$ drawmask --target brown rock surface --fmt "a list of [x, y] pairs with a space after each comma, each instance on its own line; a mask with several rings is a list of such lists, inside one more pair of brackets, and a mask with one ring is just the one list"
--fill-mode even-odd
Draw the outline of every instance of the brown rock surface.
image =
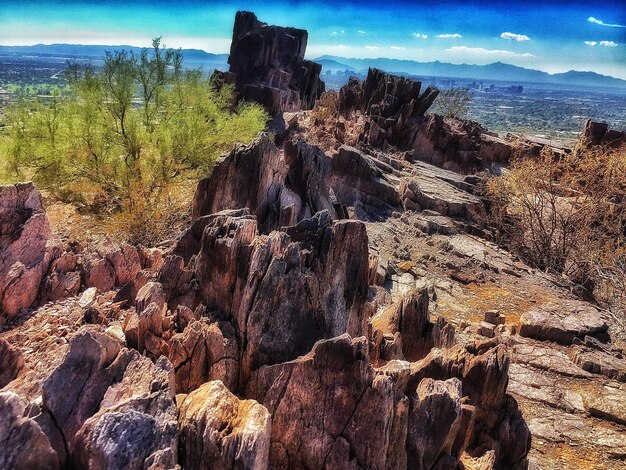
[[254, 470], [267, 468], [270, 446], [271, 417], [266, 408], [252, 400], [240, 400], [227, 389], [221, 381], [212, 381], [204, 384], [180, 400], [179, 409], [181, 465], [189, 469], [207, 469], [224, 470], [233, 468]]
[[603, 338], [607, 336], [608, 326], [606, 321], [598, 309], [586, 303], [575, 301], [568, 301], [557, 304], [550, 303], [525, 313], [520, 317], [520, 335], [541, 340], [548, 340], [565, 345], [572, 344], [574, 338], [583, 338], [587, 335]]

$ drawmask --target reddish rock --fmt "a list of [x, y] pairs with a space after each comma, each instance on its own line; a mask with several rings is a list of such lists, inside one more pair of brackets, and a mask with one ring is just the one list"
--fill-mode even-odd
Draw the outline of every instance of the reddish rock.
[[257, 236], [257, 227], [254, 219], [247, 217], [219, 217], [212, 220], [205, 228], [200, 250], [195, 261], [195, 276], [202, 290], [203, 302], [208, 311], [215, 311], [218, 318], [232, 322], [240, 339], [243, 375], [262, 365], [286, 361], [306, 353], [318, 339], [333, 337], [346, 332], [357, 335], [365, 332], [367, 319], [363, 315], [363, 306], [368, 292], [368, 251], [365, 225], [356, 221], [341, 221], [333, 224], [327, 213], [323, 212], [281, 232], [273, 232], [266, 236]]
[[0, 389], [19, 376], [20, 373], [24, 367], [25, 363], [24, 357], [19, 350], [0, 337]]
[[49, 267], [51, 260], [51, 254], [47, 249], [47, 244], [52, 235], [48, 219], [44, 211], [40, 194], [31, 182], [9, 186], [0, 186], [0, 324], [5, 322], [22, 309], [31, 307], [38, 298], [40, 285]]
[[209, 324], [202, 321], [192, 321], [185, 329], [183, 333], [175, 334], [171, 339], [169, 357], [175, 369], [176, 389], [177, 393], [189, 393], [210, 380], [220, 380], [228, 389], [235, 391], [237, 387], [239, 368], [239, 353], [237, 341], [232, 327], [226, 323], [219, 324], [215, 323]]

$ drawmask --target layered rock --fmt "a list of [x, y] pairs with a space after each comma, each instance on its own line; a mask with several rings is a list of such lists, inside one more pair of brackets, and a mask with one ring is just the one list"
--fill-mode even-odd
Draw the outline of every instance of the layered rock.
[[294, 224], [325, 209], [335, 219], [348, 217], [346, 206], [354, 207], [360, 218], [373, 218], [388, 214], [401, 205], [400, 197], [389, 168], [380, 169], [381, 163], [365, 153], [352, 147], [342, 146], [333, 154], [328, 156], [318, 147], [310, 144], [298, 135], [286, 141], [283, 148], [278, 148], [265, 134], [248, 146], [234, 150], [217, 164], [211, 176], [199, 182], [194, 198], [193, 211], [195, 218], [225, 210], [247, 208], [256, 216], [262, 233]]
[[239, 11], [236, 15], [229, 59], [230, 68], [227, 74], [217, 73], [218, 79], [234, 84], [240, 98], [262, 104], [271, 115], [303, 109], [311, 109], [324, 90], [324, 83], [319, 79], [321, 65], [304, 59], [308, 36], [307, 30], [266, 25], [258, 20], [252, 12]]
[[583, 339], [586, 335], [603, 339], [607, 338], [608, 326], [606, 320], [598, 309], [586, 303], [575, 301], [570, 301], [558, 304], [552, 303], [530, 310], [522, 315], [520, 321], [520, 335], [542, 340], [547, 340], [566, 345], [572, 344], [575, 338]]

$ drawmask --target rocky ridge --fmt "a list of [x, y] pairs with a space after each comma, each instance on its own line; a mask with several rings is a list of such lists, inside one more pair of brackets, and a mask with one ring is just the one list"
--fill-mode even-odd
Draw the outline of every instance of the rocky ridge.
[[[590, 304], [573, 298], [554, 278], [531, 269], [491, 243], [477, 216], [486, 209], [474, 187], [494, 163], [505, 164], [516, 144], [488, 133], [475, 123], [446, 119], [426, 112], [437, 90], [421, 91], [419, 83], [372, 70], [363, 84], [352, 81], [337, 94], [338, 112], [322, 126], [311, 107], [315, 98], [295, 98], [295, 87], [288, 92], [292, 114], [279, 106], [270, 133], [224, 156], [209, 177], [199, 182], [193, 203], [194, 223], [169, 249], [148, 249], [105, 240], [93, 248], [54, 239], [38, 191], [30, 184], [1, 188], [0, 318], [5, 325], [0, 333], [0, 466], [10, 468], [481, 468], [620, 468], [624, 458], [626, 375], [622, 349], [611, 341], [611, 319]], [[263, 26], [248, 12], [237, 17], [231, 56], [233, 73], [246, 68], [242, 58], [260, 64], [271, 50], [275, 54], [271, 68], [241, 80], [266, 88], [267, 77], [300, 62], [307, 41], [303, 31]], [[521, 144], [529, 153], [538, 151], [534, 144]]]

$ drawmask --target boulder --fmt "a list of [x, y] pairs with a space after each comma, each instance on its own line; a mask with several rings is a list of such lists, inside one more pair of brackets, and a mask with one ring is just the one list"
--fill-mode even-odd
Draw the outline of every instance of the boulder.
[[[177, 454], [178, 427], [173, 385], [173, 368], [166, 358], [162, 357], [154, 364], [135, 353], [116, 383], [112, 384], [106, 391], [97, 413], [86, 421], [77, 434], [73, 461], [85, 468], [118, 468], [141, 469], [148, 467], [148, 463], [156, 459], [165, 460], [175, 463]], [[164, 454], [170, 455], [166, 460]]]
[[180, 446], [181, 465], [188, 469], [213, 469], [217, 470], [238, 469], [262, 470], [267, 468], [269, 459], [271, 423], [271, 417], [266, 408], [253, 400], [240, 400], [227, 389], [221, 381], [212, 381], [204, 384], [181, 399], [179, 406]]
[[147, 462], [165, 458], [170, 452], [175, 462], [178, 429], [174, 396], [174, 369], [165, 357], [160, 358], [155, 364], [135, 351], [123, 348], [117, 340], [102, 331], [100, 327], [87, 326], [80, 329], [70, 340], [69, 347], [62, 361], [43, 382], [43, 400], [38, 422], [47, 423], [46, 432], [51, 442], [61, 443], [54, 445], [58, 452], [67, 452], [67, 459], [79, 467], [104, 468], [145, 468]]

